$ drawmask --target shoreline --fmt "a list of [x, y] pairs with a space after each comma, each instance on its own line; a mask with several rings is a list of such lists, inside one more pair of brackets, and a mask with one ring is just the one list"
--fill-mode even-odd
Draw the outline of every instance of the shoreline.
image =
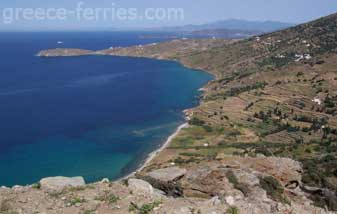
[[117, 181], [121, 181], [129, 178], [136, 175], [137, 173], [141, 171], [148, 166], [149, 163], [160, 154], [163, 150], [167, 148], [175, 137], [179, 134], [181, 130], [188, 127], [189, 125], [187, 121], [176, 128], [175, 132], [168, 137], [164, 144], [162, 144], [159, 148], [148, 154], [148, 155], [144, 162], [140, 164], [138, 168], [129, 174], [121, 178], [116, 180]]

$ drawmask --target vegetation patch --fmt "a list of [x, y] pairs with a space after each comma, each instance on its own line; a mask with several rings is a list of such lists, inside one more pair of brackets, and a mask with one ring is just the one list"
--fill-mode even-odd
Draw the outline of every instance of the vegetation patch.
[[241, 183], [240, 183], [235, 175], [232, 170], [230, 170], [226, 172], [226, 176], [229, 182], [233, 184], [234, 188], [238, 189], [239, 190], [243, 193], [245, 197], [249, 197], [248, 196], [250, 192], [250, 190], [247, 184]]
[[65, 204], [70, 204], [68, 205], [73, 206], [77, 204], [85, 203], [86, 201], [86, 199], [77, 197], [76, 197], [74, 198], [73, 198], [66, 202], [68, 203]]
[[38, 182], [33, 184], [32, 183], [31, 188], [36, 189], [40, 189], [41, 188], [41, 184]]
[[203, 126], [205, 123], [206, 122], [198, 118], [194, 117], [189, 121], [190, 126], [191, 125], [199, 126]]
[[237, 207], [231, 207], [226, 210], [226, 214], [239, 214], [239, 211]]
[[284, 196], [284, 189], [280, 182], [278, 180], [271, 176], [267, 176], [265, 177], [260, 177], [260, 185], [266, 192], [269, 197], [275, 201], [277, 201], [283, 203], [290, 204], [289, 200]]
[[139, 206], [136, 204], [131, 202], [129, 206], [129, 212], [140, 214], [150, 214], [154, 209], [162, 204], [162, 202], [160, 201], [154, 201], [154, 202], [146, 204], [141, 205], [143, 206]]
[[109, 204], [114, 204], [121, 199], [112, 193], [106, 192], [105, 193], [105, 194], [101, 196], [96, 197], [95, 200], [96, 200], [108, 203]]

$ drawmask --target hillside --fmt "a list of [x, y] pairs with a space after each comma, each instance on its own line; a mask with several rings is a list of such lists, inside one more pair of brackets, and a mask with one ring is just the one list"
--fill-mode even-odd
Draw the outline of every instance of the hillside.
[[[175, 151], [173, 156], [171, 151], [167, 151], [173, 159], [184, 165], [196, 162], [222, 159], [222, 155], [254, 156], [258, 155], [288, 157], [299, 161], [303, 164], [302, 187], [309, 186], [323, 188], [311, 197], [319, 205], [327, 204], [336, 211], [336, 203], [337, 177], [336, 171], [337, 121], [336, 115], [337, 91], [336, 47], [337, 43], [337, 15], [335, 14], [312, 22], [277, 32], [205, 50], [193, 51], [188, 55], [184, 54], [171, 57], [182, 62], [186, 65], [205, 70], [217, 75], [217, 80], [210, 83], [206, 88], [201, 105], [197, 108], [189, 111], [190, 123], [201, 126], [206, 133], [196, 139], [195, 134], [197, 127], [186, 130], [182, 138], [178, 138], [170, 148]], [[332, 191], [326, 194], [322, 189], [328, 189]]]
[[[315, 21], [280, 31], [244, 40], [175, 40], [163, 43], [125, 48], [113, 48], [105, 50], [88, 52], [87, 54], [128, 56], [175, 60], [189, 67], [204, 70], [214, 75], [216, 79], [204, 87], [201, 102], [198, 107], [185, 111], [190, 125], [180, 131], [168, 147], [159, 153], [136, 177], [165, 193], [160, 203], [148, 204], [154, 213], [209, 213], [211, 209], [216, 213], [226, 212], [231, 213], [248, 213], [253, 211], [257, 213], [329, 213], [317, 207], [337, 211], [337, 66], [337, 13]], [[123, 211], [126, 203], [135, 209], [133, 213], [138, 213], [137, 200], [133, 194], [121, 193], [117, 190], [130, 191], [124, 188], [107, 189], [124, 198], [118, 205]], [[38, 56], [69, 56], [69, 51], [57, 49], [39, 52]], [[87, 197], [84, 193], [92, 190], [83, 190], [83, 193], [66, 192], [64, 198], [74, 194]], [[100, 185], [94, 185], [95, 194], [99, 194]], [[93, 202], [88, 200], [77, 207], [83, 207]], [[149, 203], [154, 196], [149, 194]]]

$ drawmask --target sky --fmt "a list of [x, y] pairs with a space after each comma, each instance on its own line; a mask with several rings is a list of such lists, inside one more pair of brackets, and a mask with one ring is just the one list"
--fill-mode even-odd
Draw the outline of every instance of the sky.
[[[265, 20], [278, 21], [292, 23], [302, 23], [327, 15], [337, 12], [337, 0], [230, 0], [56, 0], [0, 0], [0, 30], [74, 30], [97, 29], [128, 28], [160, 27], [165, 26], [177, 26], [189, 24], [201, 24], [221, 20], [234, 18], [239, 19], [265, 21]], [[174, 14], [169, 12], [170, 8], [175, 8], [178, 13]], [[123, 14], [122, 10], [127, 10], [127, 15]], [[93, 15], [88, 10], [95, 10]], [[60, 15], [56, 16], [56, 10]], [[102, 12], [105, 7], [105, 13]]]

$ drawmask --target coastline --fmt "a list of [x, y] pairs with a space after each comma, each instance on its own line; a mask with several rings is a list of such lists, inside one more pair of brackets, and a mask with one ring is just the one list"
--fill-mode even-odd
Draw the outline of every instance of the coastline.
[[[59, 48], [61, 49], [53, 49], [41, 51], [36, 55], [39, 57], [68, 57], [79, 56], [94, 55], [101, 56], [99, 55], [114, 56], [122, 57], [141, 58], [148, 58], [157, 60], [162, 61], [168, 61], [175, 62], [186, 68], [196, 71], [203, 72], [209, 74], [212, 78], [199, 88], [197, 92], [204, 93], [207, 89], [207, 85], [215, 79], [218, 79], [218, 75], [212, 71], [202, 68], [193, 66], [180, 60], [171, 59], [163, 57], [157, 56], [156, 57], [150, 56], [130, 55], [118, 54], [106, 53], [102, 53], [99, 51], [92, 51], [88, 54], [88, 50], [76, 49], [65, 49]], [[191, 118], [187, 111], [191, 109], [187, 109], [183, 111], [185, 115], [185, 122], [177, 127], [174, 133], [171, 134], [162, 145], [157, 148], [152, 152], [148, 154], [144, 160], [131, 172], [119, 178], [111, 180], [114, 181], [121, 181], [129, 178], [134, 176], [145, 168], [164, 150], [169, 146], [172, 141], [180, 132], [184, 128], [189, 126], [188, 122]], [[193, 107], [194, 108], [200, 106], [200, 101], [199, 104]], [[101, 181], [96, 181], [95, 183]]]
[[[128, 178], [133, 177], [144, 169], [149, 166], [149, 165], [156, 157], [160, 155], [161, 152], [167, 148], [175, 137], [179, 134], [182, 129], [189, 127], [188, 121], [191, 118], [186, 113], [189, 109], [181, 111], [186, 115], [184, 116], [185, 120], [178, 126], [177, 126], [174, 132], [166, 138], [166, 140], [159, 143], [155, 150], [147, 154], [143, 161], [139, 163], [137, 167], [129, 173], [119, 178], [112, 179], [108, 178], [111, 182], [118, 182]], [[186, 68], [196, 71], [205, 72], [213, 77], [203, 85], [196, 91], [200, 92], [204, 92], [208, 83], [216, 78], [216, 76], [210, 72], [206, 70], [199, 69], [192, 66], [189, 66], [178, 60], [165, 59], [153, 58], [153, 59], [161, 61], [166, 61], [175, 62]], [[98, 54], [86, 54], [88, 53], [81, 54], [77, 53], [74, 55], [68, 55], [63, 57], [71, 57], [91, 55], [100, 55]], [[93, 181], [86, 183], [86, 185], [91, 184], [99, 183], [106, 178], [101, 179]], [[196, 106], [192, 107], [194, 108], [200, 106], [200, 101]], [[83, 49], [70, 49], [73, 50], [77, 50], [81, 51]], [[52, 55], [53, 56], [43, 56], [46, 57], [57, 57]], [[27, 184], [23, 186], [29, 186], [33, 184]], [[36, 56], [40, 57], [44, 57], [38, 54]], [[138, 58], [135, 56], [131, 56], [131, 58]], [[22, 185], [15, 185], [9, 188], [16, 186], [20, 186]], [[149, 57], [141, 57], [144, 58], [151, 58]], [[42, 179], [47, 177], [41, 177]], [[129, 57], [127, 56], [121, 56], [124, 57]], [[63, 175], [58, 175], [61, 176]], [[83, 175], [78, 175], [81, 176]]]
[[138, 168], [129, 174], [117, 180], [117, 181], [121, 181], [122, 180], [127, 179], [135, 175], [139, 172], [141, 171], [148, 166], [151, 161], [165, 149], [169, 146], [173, 139], [179, 134], [181, 130], [188, 127], [190, 125], [186, 122], [179, 126], [178, 126], [174, 133], [169, 136], [163, 145], [162, 145], [157, 149], [150, 153], [142, 164], [140, 164]]
[[[126, 155], [124, 167], [118, 168], [119, 174], [111, 180], [104, 178], [112, 175], [100, 176], [86, 183], [82, 176], [74, 177], [50, 177], [28, 186], [0, 187], [0, 213], [40, 213], [45, 211], [56, 214], [61, 213], [115, 213], [124, 214], [129, 212], [170, 213], [193, 212], [202, 213], [248, 213], [252, 211], [260, 213], [322, 213], [331, 214], [337, 211], [336, 179], [335, 166], [337, 154], [333, 149], [337, 144], [334, 140], [337, 120], [334, 116], [334, 108], [337, 104], [333, 93], [337, 82], [337, 73], [333, 64], [337, 61], [335, 42], [337, 45], [336, 31], [337, 13], [306, 23], [255, 36], [236, 42], [218, 40], [180, 39], [164, 42], [127, 47], [117, 47], [87, 54], [126, 57], [138, 57], [177, 62], [186, 68], [207, 73], [215, 77], [199, 90], [198, 103], [193, 103], [193, 107], [184, 111], [185, 117], [167, 126], [144, 129], [131, 129], [136, 136], [144, 137], [137, 147], [145, 147], [141, 152], [123, 145], [119, 147], [136, 154]], [[100, 161], [87, 171], [95, 175], [100, 174], [99, 168], [110, 171], [121, 160], [117, 159], [107, 159], [107, 165]], [[53, 57], [52, 53], [73, 56], [63, 48], [56, 51], [50, 50], [44, 53], [46, 57]], [[144, 144], [147, 130], [158, 138]], [[320, 106], [315, 102], [315, 98], [325, 99], [324, 105]], [[130, 142], [137, 142], [128, 132], [125, 138], [131, 138]], [[302, 59], [298, 61], [296, 56], [302, 54]], [[164, 135], [159, 131], [167, 129]], [[164, 81], [172, 79], [164, 77]]]

